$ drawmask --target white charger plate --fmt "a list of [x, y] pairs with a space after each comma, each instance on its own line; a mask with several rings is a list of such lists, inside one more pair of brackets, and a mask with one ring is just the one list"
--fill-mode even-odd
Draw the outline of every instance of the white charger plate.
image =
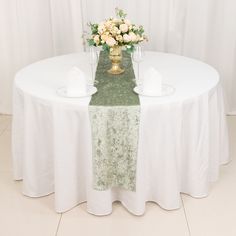
[[87, 97], [92, 95], [96, 93], [97, 92], [97, 88], [93, 86], [89, 86], [87, 90], [87, 94], [79, 94], [72, 96], [73, 95], [68, 95], [67, 93], [67, 89], [64, 85], [64, 87], [61, 87], [56, 90], [57, 94], [62, 97], [71, 98], [76, 98]]
[[143, 96], [154, 97], [160, 97], [172, 95], [175, 91], [175, 88], [172, 86], [167, 84], [163, 84], [162, 87], [162, 94], [148, 94], [143, 91], [142, 85], [139, 85], [137, 86], [133, 89], [135, 93], [136, 93]]

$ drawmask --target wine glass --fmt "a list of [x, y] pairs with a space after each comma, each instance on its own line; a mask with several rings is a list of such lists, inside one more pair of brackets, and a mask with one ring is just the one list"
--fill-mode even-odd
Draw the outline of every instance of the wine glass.
[[135, 48], [135, 50], [132, 55], [132, 57], [133, 61], [137, 63], [138, 70], [137, 71], [137, 76], [138, 74], [137, 80], [137, 84], [140, 84], [140, 66], [139, 66], [142, 61], [143, 61], [144, 57], [144, 53], [141, 46], [139, 45], [138, 44]]
[[89, 81], [93, 84], [95, 79], [94, 76], [95, 76], [94, 73], [95, 75], [94, 67], [97, 65], [98, 61], [98, 56], [96, 51], [92, 45], [90, 48], [89, 46], [89, 63], [91, 67], [91, 81]]

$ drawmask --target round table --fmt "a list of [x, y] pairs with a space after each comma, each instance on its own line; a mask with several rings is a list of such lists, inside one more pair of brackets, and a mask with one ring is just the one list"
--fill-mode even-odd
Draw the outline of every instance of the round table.
[[208, 65], [196, 60], [172, 54], [153, 52], [146, 52], [145, 59], [140, 66], [141, 77], [148, 67], [153, 66], [163, 75], [164, 82], [175, 87], [175, 93], [170, 96], [153, 98], [140, 96], [140, 121], [136, 181], [136, 191], [132, 192], [119, 188], [114, 188], [104, 191], [97, 191], [92, 188], [92, 176], [91, 131], [88, 108], [91, 97], [79, 98], [65, 98], [58, 96], [56, 92], [57, 88], [65, 84], [67, 71], [73, 66], [77, 66], [90, 76], [90, 67], [88, 54], [84, 53], [71, 54], [47, 59], [30, 65], [18, 72], [15, 79], [14, 90], [13, 143], [12, 147], [13, 155], [14, 177], [17, 180], [23, 180], [23, 194], [32, 197], [44, 196], [55, 192], [55, 208], [57, 212], [64, 212], [82, 202], [87, 202], [87, 211], [97, 215], [105, 215], [112, 212], [112, 205], [113, 201], [119, 201], [133, 214], [140, 215], [145, 212], [145, 203], [150, 200], [155, 202], [165, 209], [176, 209], [181, 206], [180, 193], [185, 193], [195, 197], [204, 197], [208, 195], [210, 182], [218, 180], [219, 166], [229, 161], [228, 148], [228, 137], [222, 92], [217, 71]]

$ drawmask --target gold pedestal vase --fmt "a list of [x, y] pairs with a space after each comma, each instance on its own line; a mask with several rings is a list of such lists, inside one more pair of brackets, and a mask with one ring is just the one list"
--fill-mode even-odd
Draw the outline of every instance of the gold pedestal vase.
[[109, 58], [110, 58], [112, 65], [112, 66], [108, 71], [108, 73], [113, 74], [115, 75], [120, 74], [124, 72], [124, 68], [123, 70], [120, 66], [120, 64], [122, 60], [122, 47], [118, 46], [113, 46], [115, 47], [110, 48]]

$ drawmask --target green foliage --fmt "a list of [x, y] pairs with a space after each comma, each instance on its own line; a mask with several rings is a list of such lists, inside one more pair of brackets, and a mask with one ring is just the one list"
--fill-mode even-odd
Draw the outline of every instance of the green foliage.
[[89, 24], [91, 31], [92, 34], [97, 34], [98, 32], [98, 24], [89, 23]]
[[138, 32], [138, 33], [141, 37], [144, 32], [144, 30], [143, 26], [140, 26]]
[[115, 9], [116, 13], [116, 16], [122, 18], [120, 19], [125, 19], [127, 15], [122, 9], [117, 8]]
[[110, 47], [106, 44], [103, 44], [102, 46], [103, 50], [109, 52], [110, 51]]
[[91, 46], [95, 46], [95, 43], [93, 39], [87, 39], [88, 45]]
[[132, 31], [134, 32], [134, 33], [139, 35], [142, 36], [143, 36], [144, 30], [143, 26], [138, 26], [140, 27]]
[[126, 46], [126, 50], [129, 54], [130, 53], [134, 52], [135, 48], [136, 47], [132, 44]]

